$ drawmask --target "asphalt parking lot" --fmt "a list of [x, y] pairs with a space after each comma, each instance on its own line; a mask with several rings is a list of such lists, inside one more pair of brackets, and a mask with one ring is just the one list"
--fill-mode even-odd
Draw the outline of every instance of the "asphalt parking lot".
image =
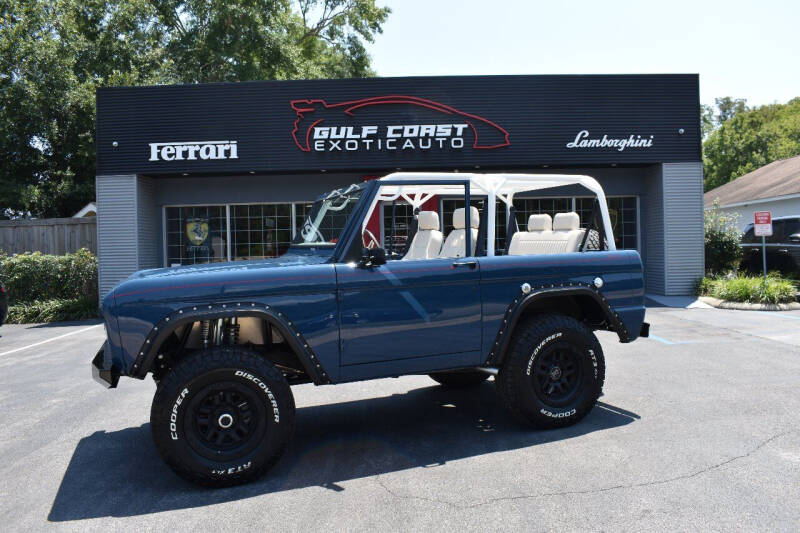
[[294, 389], [298, 410], [294, 447], [268, 476], [254, 484], [223, 490], [198, 489], [180, 480], [163, 465], [152, 445], [148, 420], [154, 382], [123, 379], [117, 390], [105, 390], [91, 380], [89, 362], [102, 341], [103, 329], [90, 323], [42, 326], [4, 326], [0, 328], [0, 406], [5, 426], [0, 435], [0, 514], [5, 531], [57, 528], [73, 530], [128, 529], [216, 530], [253, 529], [306, 531], [311, 530], [747, 530], [798, 531], [800, 520], [800, 312], [776, 313], [706, 309], [650, 308], [648, 314], [653, 337], [622, 346], [613, 334], [601, 334], [607, 361], [607, 381], [601, 403], [579, 425], [559, 431], [533, 431], [519, 427], [501, 408], [490, 382], [471, 390], [449, 391], [423, 376], [323, 387], [301, 386]]

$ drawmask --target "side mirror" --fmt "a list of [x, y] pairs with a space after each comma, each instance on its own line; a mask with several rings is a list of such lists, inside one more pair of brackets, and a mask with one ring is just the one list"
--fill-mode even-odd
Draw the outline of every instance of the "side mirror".
[[788, 241], [791, 242], [796, 243], [800, 243], [800, 233], [795, 233], [790, 235], [789, 234]]
[[368, 248], [362, 248], [362, 255], [358, 265], [361, 268], [366, 268], [379, 266], [387, 263], [385, 249], [378, 247], [370, 249]]

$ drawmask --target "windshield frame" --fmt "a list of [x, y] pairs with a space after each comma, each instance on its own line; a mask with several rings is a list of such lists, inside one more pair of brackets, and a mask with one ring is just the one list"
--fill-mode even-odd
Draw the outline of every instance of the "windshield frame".
[[298, 243], [292, 242], [287, 253], [295, 252], [306, 253], [312, 253], [328, 256], [328, 262], [336, 262], [345, 257], [347, 252], [350, 248], [353, 240], [354, 228], [358, 228], [364, 215], [364, 206], [371, 202], [376, 190], [375, 180], [365, 182], [355, 183], [326, 192], [318, 196], [314, 203], [321, 202], [333, 194], [355, 188], [362, 189], [362, 193], [339, 236], [337, 242], [333, 243], [328, 242], [308, 243]]
[[[290, 246], [296, 249], [308, 249], [312, 248], [333, 249], [342, 237], [351, 219], [355, 214], [366, 190], [366, 183], [354, 183], [347, 186], [321, 194], [313, 203], [310, 211], [304, 220], [302, 226], [297, 232]], [[333, 240], [321, 241], [309, 241], [302, 235], [302, 227], [305, 227], [307, 221], [324, 206], [327, 200], [334, 207], [328, 207], [319, 222], [322, 223], [328, 216], [344, 209], [350, 203], [349, 199], [337, 207], [336, 200], [357, 192], [359, 195], [347, 216], [347, 220], [337, 235], [328, 235]], [[315, 226], [312, 221], [313, 232], [324, 238], [322, 224]]]

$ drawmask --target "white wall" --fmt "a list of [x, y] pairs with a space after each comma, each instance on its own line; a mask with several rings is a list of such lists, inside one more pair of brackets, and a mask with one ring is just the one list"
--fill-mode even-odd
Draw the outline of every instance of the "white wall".
[[785, 216], [800, 216], [800, 197], [781, 200], [774, 200], [767, 202], [760, 202], [730, 207], [721, 207], [720, 210], [727, 213], [737, 213], [739, 216], [737, 223], [740, 230], [743, 230], [748, 224], [753, 222], [753, 213], [756, 211], [770, 211], [773, 218]]

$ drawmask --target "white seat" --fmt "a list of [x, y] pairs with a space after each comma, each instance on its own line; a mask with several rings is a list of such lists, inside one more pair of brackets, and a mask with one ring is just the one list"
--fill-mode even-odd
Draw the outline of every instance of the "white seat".
[[580, 216], [575, 212], [556, 213], [553, 222], [553, 233], [566, 242], [564, 249], [565, 252], [577, 252], [584, 232], [580, 227]]
[[[453, 216], [453, 229], [447, 237], [440, 253], [438, 257], [445, 258], [451, 258], [464, 257], [466, 252], [466, 227], [465, 218], [466, 212], [464, 208], [459, 208], [454, 211]], [[478, 229], [480, 222], [480, 216], [477, 208], [470, 206], [470, 220], [471, 250], [474, 255], [478, 234]]]
[[528, 231], [518, 231], [513, 234], [511, 242], [508, 248], [508, 255], [522, 255], [538, 253], [547, 253], [539, 249], [543, 247], [545, 241], [544, 236], [552, 234], [552, 220], [549, 214], [534, 214], [529, 217], [527, 227]]
[[549, 215], [530, 215], [527, 232], [516, 232], [512, 237], [508, 253], [510, 255], [551, 254], [577, 252], [584, 232], [580, 227], [579, 215], [573, 211], [568, 213], [557, 213], [552, 221]]
[[439, 231], [440, 227], [438, 214], [434, 211], [420, 211], [417, 217], [418, 229], [412, 240], [411, 244], [408, 251], [402, 260], [437, 258], [443, 243], [443, 233]]

